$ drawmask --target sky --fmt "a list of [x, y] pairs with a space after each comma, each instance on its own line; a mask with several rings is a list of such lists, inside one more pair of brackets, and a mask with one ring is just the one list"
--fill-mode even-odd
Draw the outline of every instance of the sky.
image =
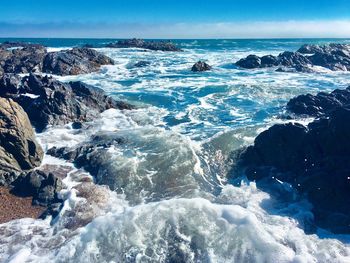
[[207, 0], [66, 0], [54, 1], [32, 0], [4, 0], [0, 12], [0, 37], [42, 37], [119, 38], [139, 37], [146, 38], [253, 38], [334, 37], [350, 37], [350, 0]]

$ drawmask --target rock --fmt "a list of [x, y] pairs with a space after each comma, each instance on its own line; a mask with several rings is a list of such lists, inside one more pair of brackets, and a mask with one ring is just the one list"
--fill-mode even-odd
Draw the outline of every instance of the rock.
[[248, 179], [259, 181], [268, 178], [273, 178], [291, 184], [301, 194], [306, 195], [312, 204], [316, 223], [320, 226], [336, 233], [350, 233], [350, 211], [349, 207], [350, 193], [350, 182], [349, 178], [350, 170], [350, 142], [349, 138], [350, 130], [350, 110], [346, 108], [337, 108], [329, 114], [328, 118], [323, 118], [310, 123], [306, 128], [302, 125], [291, 123], [273, 126], [259, 135], [255, 140], [254, 145], [249, 147], [240, 156], [239, 166], [244, 168]]
[[77, 121], [72, 123], [72, 128], [75, 129], [81, 129], [83, 125], [82, 122]]
[[277, 65], [278, 63], [278, 59], [274, 56], [270, 55], [266, 55], [262, 57], [261, 58], [261, 66], [264, 67], [272, 67]]
[[[250, 55], [247, 57], [236, 62], [236, 65], [243, 68], [251, 69], [256, 68], [279, 67], [277, 71], [282, 72], [299, 72], [310, 73], [314, 72], [311, 66], [319, 66], [335, 71], [350, 71], [350, 45], [346, 44], [333, 44], [321, 46], [317, 45], [304, 45], [296, 52], [285, 51], [276, 57], [271, 55], [260, 57], [254, 55]], [[303, 55], [308, 54], [310, 55]]]
[[151, 64], [149, 61], [140, 61], [136, 63], [135, 62], [134, 67], [140, 68], [141, 67], [145, 67]]
[[318, 45], [308, 44], [307, 44], [303, 45], [303, 46], [299, 48], [297, 52], [304, 54], [313, 54], [319, 52], [324, 52], [324, 49]]
[[41, 147], [36, 141], [33, 129], [27, 115], [19, 105], [11, 99], [4, 98], [0, 98], [0, 185], [7, 185], [13, 181], [21, 172], [30, 170], [40, 165], [43, 157], [43, 152]]
[[311, 63], [308, 58], [307, 58], [300, 53], [296, 52], [291, 52], [287, 51], [278, 55], [277, 60], [278, 65], [289, 67], [304, 66], [311, 64]]
[[250, 55], [245, 58], [241, 59], [237, 62], [236, 63], [237, 66], [248, 69], [252, 69], [261, 67], [261, 61], [260, 57], [259, 57], [255, 55]]
[[195, 72], [199, 72], [211, 70], [213, 68], [210, 65], [203, 61], [199, 61], [195, 63], [192, 67], [191, 71]]
[[[47, 52], [46, 47], [39, 45], [35, 45], [20, 43], [8, 43], [0, 45], [0, 67], [2, 72], [7, 73], [23, 73], [38, 72], [42, 70], [43, 59]], [[19, 47], [15, 48], [14, 46]]]
[[348, 89], [342, 90], [338, 89], [330, 93], [321, 92], [316, 95], [307, 94], [298, 96], [290, 100], [287, 105], [287, 109], [291, 112], [295, 114], [312, 116], [317, 117], [324, 116], [322, 115], [327, 115], [339, 107], [346, 107], [350, 106], [350, 87], [346, 88]]
[[[12, 82], [5, 79], [10, 77], [6, 76], [0, 81], [1, 90], [7, 90], [6, 96], [13, 98], [16, 102], [20, 104], [27, 113], [31, 122], [39, 132], [43, 131], [48, 125], [53, 125], [66, 124], [70, 122], [78, 122], [89, 121], [98, 116], [101, 112], [111, 108], [124, 109], [130, 109], [133, 107], [125, 102], [116, 101], [110, 97], [105, 95], [104, 91], [98, 88], [79, 82], [63, 83], [51, 77], [30, 74], [29, 76], [23, 77], [18, 85], [16, 80]], [[13, 83], [17, 84], [15, 89]]]
[[175, 45], [175, 44], [170, 41], [146, 41], [142, 39], [138, 39], [134, 38], [135, 39], [120, 40], [114, 43], [110, 43], [106, 45], [106, 47], [113, 48], [140, 48], [152, 50], [157, 51], [183, 51]]
[[63, 184], [60, 178], [51, 173], [47, 173], [43, 171], [39, 170], [35, 170], [22, 177], [17, 178], [17, 180], [13, 182], [13, 188], [11, 191], [11, 193], [17, 196], [26, 197], [32, 197], [32, 204], [45, 207], [48, 209], [41, 215], [42, 219], [51, 214], [53, 217], [57, 216], [63, 204], [63, 200], [59, 196], [59, 192], [63, 189]]
[[74, 48], [70, 50], [66, 50], [55, 52], [51, 52], [46, 55], [43, 62], [43, 72], [59, 75], [72, 75], [85, 74], [98, 71], [102, 65], [112, 65], [114, 64], [113, 60], [106, 56], [92, 49], [86, 48]]

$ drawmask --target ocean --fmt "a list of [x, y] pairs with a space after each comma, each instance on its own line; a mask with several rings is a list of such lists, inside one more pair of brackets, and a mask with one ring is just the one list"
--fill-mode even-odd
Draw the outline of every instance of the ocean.
[[[79, 198], [74, 188], [77, 184], [76, 175], [91, 176], [86, 172], [75, 168], [64, 181], [68, 188], [62, 194], [66, 199], [62, 212], [51, 225], [49, 220], [21, 219], [0, 225], [0, 262], [350, 262], [350, 236], [332, 234], [320, 228], [314, 233], [305, 233], [302, 223], [312, 216], [310, 203], [300, 198], [277, 199], [242, 177], [239, 184], [229, 176], [235, 161], [232, 157], [233, 152], [253, 143], [257, 135], [274, 124], [287, 122], [285, 106], [289, 99], [297, 95], [345, 88], [350, 85], [350, 74], [346, 72], [334, 72], [322, 69], [314, 73], [284, 73], [269, 69], [246, 70], [237, 68], [233, 63], [250, 54], [263, 55], [277, 55], [284, 51], [295, 51], [303, 44], [350, 43], [350, 39], [278, 39], [234, 40], [173, 40], [185, 52], [168, 52], [146, 51], [139, 49], [123, 49], [101, 48], [112, 39], [25, 39], [23, 41], [44, 44], [52, 51], [66, 49], [85, 44], [93, 44], [97, 50], [114, 59], [115, 65], [103, 66], [99, 72], [85, 75], [56, 77], [63, 82], [79, 80], [103, 89], [114, 98], [127, 101], [137, 106], [133, 111], [109, 109], [81, 130], [73, 130], [70, 125], [51, 127], [37, 135], [43, 148], [74, 146], [89, 141], [93, 135], [113, 133], [124, 139], [124, 144], [108, 149], [108, 155], [98, 177], [94, 179], [97, 184], [86, 190], [87, 199]], [[191, 71], [191, 66], [200, 59], [214, 67], [211, 71], [195, 73]], [[72, 167], [70, 163], [46, 155], [43, 164], [59, 164]], [[138, 61], [149, 61], [150, 65], [140, 68], [133, 67]], [[295, 119], [296, 122], [307, 123], [313, 119]], [[14, 42], [24, 39], [9, 39]]]

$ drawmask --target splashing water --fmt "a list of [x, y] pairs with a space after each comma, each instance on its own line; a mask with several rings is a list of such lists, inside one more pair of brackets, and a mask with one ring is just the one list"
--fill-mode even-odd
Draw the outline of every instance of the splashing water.
[[[57, 77], [63, 81], [79, 80], [103, 88], [109, 95], [135, 103], [139, 108], [131, 111], [109, 110], [101, 114], [101, 118], [88, 123], [80, 130], [73, 130], [70, 125], [50, 128], [38, 136], [45, 150], [54, 146], [75, 148], [90, 141], [93, 136], [106, 134], [123, 139], [123, 143], [111, 146], [103, 152], [101, 170], [93, 179], [97, 184], [87, 182], [80, 184], [82, 178], [91, 177], [85, 170], [75, 168], [69, 163], [46, 155], [44, 162], [71, 166], [72, 170], [64, 181], [67, 187], [61, 194], [66, 200], [59, 217], [50, 225], [50, 219], [45, 220], [21, 219], [0, 225], [0, 262], [11, 262], [350, 262], [350, 237], [330, 234], [321, 229], [315, 234], [306, 234], [303, 229], [304, 225], [312, 216], [310, 204], [305, 200], [295, 199], [287, 201], [277, 200], [256, 187], [254, 183], [244, 183], [239, 187], [230, 185], [225, 178], [233, 162], [229, 157], [232, 151], [252, 143], [257, 134], [277, 122], [284, 122], [280, 117], [288, 100], [295, 95], [344, 88], [349, 84], [350, 75], [346, 73], [323, 71], [311, 74], [295, 73], [278, 73], [271, 69], [247, 70], [237, 69], [232, 63], [252, 52], [259, 55], [277, 54], [285, 50], [295, 50], [302, 44], [303, 40], [257, 40], [253, 41], [219, 40], [178, 41], [185, 52], [145, 52], [139, 49], [116, 49], [98, 48], [99, 51], [113, 58], [117, 65], [103, 67], [98, 73], [77, 76]], [[197, 60], [205, 60], [214, 67], [211, 72], [193, 73], [189, 70]], [[150, 65], [140, 68], [132, 66], [139, 61], [149, 61]], [[62, 43], [51, 45], [56, 48], [72, 46], [77, 43]]]

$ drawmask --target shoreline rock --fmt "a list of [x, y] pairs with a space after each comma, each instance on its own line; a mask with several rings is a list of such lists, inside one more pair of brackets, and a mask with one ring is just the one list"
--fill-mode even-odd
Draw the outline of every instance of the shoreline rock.
[[174, 52], [183, 51], [175, 45], [175, 44], [170, 41], [157, 41], [149, 40], [137, 39], [136, 38], [132, 39], [120, 40], [114, 43], [110, 43], [106, 45], [106, 47], [111, 48], [141, 48], [156, 51], [172, 51]]
[[294, 123], [281, 124], [275, 125], [258, 135], [253, 145], [249, 147], [239, 155], [237, 170], [243, 170], [248, 179], [260, 182], [268, 180], [276, 180], [292, 185], [301, 195], [305, 195], [312, 204], [316, 224], [335, 233], [350, 233], [350, 212], [349, 208], [350, 192], [350, 182], [349, 178], [350, 170], [350, 142], [349, 138], [350, 130], [350, 109], [346, 107], [339, 107], [329, 111], [325, 111], [325, 117], [312, 122], [307, 126]]
[[102, 65], [113, 65], [114, 61], [108, 57], [92, 49], [88, 48], [72, 48], [74, 49], [48, 53], [44, 58], [42, 71], [46, 73], [65, 76], [66, 75], [72, 75], [85, 74], [95, 72], [99, 70]]
[[31, 170], [40, 165], [43, 157], [43, 151], [41, 147], [36, 141], [34, 131], [29, 120], [27, 115], [19, 105], [11, 99], [1, 98], [0, 96], [0, 185], [5, 186], [9, 185], [22, 172]]
[[27, 113], [32, 124], [38, 132], [42, 131], [49, 125], [53, 125], [66, 124], [70, 122], [80, 122], [89, 121], [97, 117], [99, 113], [111, 108], [124, 109], [132, 109], [132, 106], [122, 101], [116, 101], [112, 98], [106, 95], [103, 90], [80, 82], [63, 83], [51, 77], [31, 74], [21, 79], [16, 76], [6, 75], [0, 80], [0, 95], [11, 98], [21, 105]]

